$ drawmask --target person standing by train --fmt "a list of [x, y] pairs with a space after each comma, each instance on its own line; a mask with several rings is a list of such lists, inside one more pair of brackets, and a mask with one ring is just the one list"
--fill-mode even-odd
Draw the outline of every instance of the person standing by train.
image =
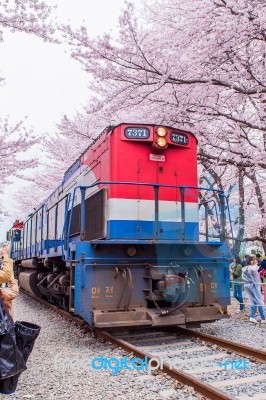
[[266, 254], [265, 256], [264, 254], [263, 259], [261, 262], [259, 267], [258, 272], [261, 272], [262, 270], [266, 270]]
[[1, 288], [0, 291], [0, 297], [2, 298], [3, 302], [7, 308], [10, 314], [14, 321], [14, 312], [13, 305], [12, 301], [18, 296], [19, 292], [18, 282], [16, 279], [12, 278], [8, 283], [8, 287], [6, 288]]
[[9, 259], [9, 250], [7, 245], [5, 243], [0, 251], [2, 256], [3, 267], [0, 271], [0, 284], [9, 282], [13, 277], [13, 261], [10, 257]]
[[244, 312], [244, 308], [245, 308], [243, 299], [242, 290], [243, 283], [242, 274], [242, 270], [241, 259], [237, 256], [236, 255], [235, 261], [231, 268], [232, 275], [234, 288], [234, 292], [233, 294], [235, 298], [240, 304], [240, 308], [239, 312], [241, 313]]
[[256, 256], [257, 265], [260, 267], [262, 261], [261, 258], [261, 254], [259, 253], [257, 253]]
[[261, 278], [262, 286], [261, 291], [262, 293], [265, 292], [265, 288], [264, 285], [265, 287], [266, 270], [266, 257], [264, 254], [263, 260], [260, 262], [258, 270], [259, 273]]
[[[250, 299], [250, 322], [255, 323], [261, 322], [262, 323], [266, 323], [264, 311], [264, 305], [261, 294], [261, 282], [260, 275], [258, 272], [258, 266], [256, 260], [252, 260], [250, 265], [248, 265], [242, 268], [242, 278], [244, 282], [244, 287]], [[257, 319], [255, 315], [256, 310], [257, 308], [260, 315]]]
[[3, 268], [0, 272], [0, 283], [7, 283], [9, 288], [0, 288], [0, 297], [2, 298], [3, 302], [6, 306], [12, 318], [14, 318], [14, 314], [12, 302], [13, 299], [18, 296], [19, 292], [18, 283], [16, 279], [14, 279], [13, 266], [13, 260], [8, 257], [9, 251], [8, 246], [4, 245], [1, 251], [2, 254]]

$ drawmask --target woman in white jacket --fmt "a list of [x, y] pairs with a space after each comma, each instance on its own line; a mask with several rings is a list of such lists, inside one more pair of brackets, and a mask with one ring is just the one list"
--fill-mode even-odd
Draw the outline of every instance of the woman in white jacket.
[[[250, 322], [256, 323], [260, 322], [265, 324], [266, 322], [264, 311], [264, 305], [261, 294], [261, 281], [258, 269], [259, 268], [255, 260], [251, 260], [251, 265], [244, 266], [242, 269], [242, 278], [244, 282], [244, 287], [250, 299]], [[255, 313], [257, 307], [261, 318], [257, 319], [255, 317]]]

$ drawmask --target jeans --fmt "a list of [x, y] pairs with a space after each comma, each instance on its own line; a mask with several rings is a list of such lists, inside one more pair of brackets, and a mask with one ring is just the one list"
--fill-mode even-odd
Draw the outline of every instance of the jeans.
[[254, 319], [255, 315], [256, 308], [258, 308], [259, 313], [262, 319], [265, 319], [264, 309], [264, 305], [261, 294], [260, 285], [252, 284], [247, 284], [249, 285], [245, 285], [245, 287], [246, 291], [250, 298], [250, 317]]
[[244, 310], [244, 305], [242, 293], [242, 284], [235, 283], [234, 286], [234, 297], [239, 301], [240, 305], [240, 309], [241, 311]]

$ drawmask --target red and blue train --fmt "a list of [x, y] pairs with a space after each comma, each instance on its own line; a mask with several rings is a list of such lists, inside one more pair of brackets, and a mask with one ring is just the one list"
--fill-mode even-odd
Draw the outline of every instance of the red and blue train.
[[122, 123], [105, 129], [66, 172], [62, 182], [38, 208], [21, 223], [17, 222], [10, 231], [10, 239], [12, 243], [12, 255], [21, 287], [35, 296], [43, 298], [80, 316], [94, 328], [139, 327], [153, 327], [197, 323], [216, 320], [224, 317], [223, 309], [230, 303], [229, 264], [231, 257], [228, 245], [225, 240], [227, 200], [223, 192], [212, 188], [199, 188], [197, 176], [197, 139], [192, 133], [167, 126]]

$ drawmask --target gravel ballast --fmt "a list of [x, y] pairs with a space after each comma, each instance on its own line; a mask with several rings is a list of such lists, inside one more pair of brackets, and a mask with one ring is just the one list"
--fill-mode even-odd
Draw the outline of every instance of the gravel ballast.
[[249, 321], [249, 306], [248, 301], [249, 300], [245, 299], [245, 311], [242, 313], [238, 313], [239, 309], [239, 303], [232, 297], [232, 304], [228, 308], [228, 313], [230, 318], [221, 320], [211, 323], [202, 324], [201, 328], [196, 328], [195, 331], [197, 331], [216, 336], [220, 338], [230, 340], [240, 344], [244, 344], [253, 348], [259, 349], [265, 351], [265, 343], [266, 325], [260, 324], [254, 324]]
[[65, 400], [69, 399], [73, 400], [84, 399], [102, 400], [103, 398], [112, 399], [133, 400], [185, 399], [192, 400], [197, 398], [192, 388], [184, 387], [180, 389], [178, 384], [163, 373], [150, 374], [146, 371], [127, 370], [123, 369], [116, 375], [112, 375], [112, 371], [102, 369], [98, 371], [92, 368], [91, 363], [92, 359], [100, 356], [121, 358], [126, 355], [121, 349], [115, 348], [111, 344], [102, 342], [93, 337], [91, 333], [85, 333], [74, 323], [69, 321], [39, 304], [21, 293], [14, 303], [16, 320], [23, 320], [41, 325], [41, 332], [36, 342], [27, 364], [28, 369], [22, 373], [16, 392], [11, 395], [0, 395], [0, 399], [20, 400], [25, 399], [38, 399], [48, 400], [52, 399]]
[[[14, 301], [16, 319], [35, 323], [41, 326], [41, 331], [27, 365], [28, 369], [22, 373], [16, 392], [11, 395], [0, 395], [0, 399], [20, 400], [25, 399], [39, 399], [48, 400], [52, 399], [67, 400], [89, 399], [100, 400], [104, 398], [113, 399], [117, 398], [131, 400], [187, 399], [192, 400], [197, 398], [193, 388], [183, 387], [164, 374], [160, 373], [151, 374], [146, 371], [127, 370], [123, 369], [115, 375], [108, 369], [96, 370], [92, 368], [91, 362], [93, 358], [103, 356], [108, 359], [112, 357], [121, 358], [126, 355], [123, 350], [116, 348], [109, 343], [105, 343], [93, 337], [91, 333], [85, 333], [74, 323], [51, 311], [23, 294]], [[240, 305], [233, 299], [232, 305], [228, 307], [230, 318], [204, 325], [196, 330], [265, 350], [265, 340], [266, 326], [255, 325], [249, 322], [248, 311], [248, 303], [244, 314], [237, 314]], [[215, 380], [222, 374], [216, 371]], [[231, 393], [237, 394], [238, 390], [233, 388]], [[259, 367], [258, 374], [263, 372]]]

